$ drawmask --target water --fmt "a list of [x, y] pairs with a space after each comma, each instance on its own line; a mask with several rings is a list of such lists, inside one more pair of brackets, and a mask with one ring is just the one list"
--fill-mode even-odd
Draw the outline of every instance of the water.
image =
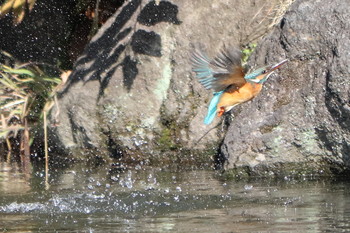
[[40, 169], [28, 175], [0, 163], [0, 229], [4, 232], [350, 232], [350, 183], [345, 181], [337, 181], [329, 179], [292, 179], [287, 177], [283, 179], [225, 180], [219, 173], [209, 170], [166, 170], [154, 168], [136, 168], [112, 173], [108, 167], [87, 168], [80, 165], [66, 169], [51, 171], [50, 186], [46, 191], [44, 175]]

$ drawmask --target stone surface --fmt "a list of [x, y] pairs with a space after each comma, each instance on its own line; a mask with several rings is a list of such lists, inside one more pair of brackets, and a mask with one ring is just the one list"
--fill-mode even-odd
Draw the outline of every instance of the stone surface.
[[306, 168], [302, 172], [320, 174], [329, 171], [342, 172], [350, 166], [350, 70], [349, 66], [350, 56], [350, 6], [346, 1], [338, 0], [304, 0], [295, 2], [274, 31], [261, 42], [251, 60], [252, 64], [262, 65], [279, 61], [286, 58], [290, 59], [289, 63], [269, 79], [262, 92], [257, 98], [241, 107], [239, 112], [230, 126], [221, 148], [222, 155], [227, 158], [226, 169], [245, 168], [250, 172], [282, 170], [292, 164], [296, 170]]
[[242, 44], [248, 42], [255, 30], [263, 31], [270, 22], [266, 15], [260, 13], [272, 8], [277, 1], [257, 0], [237, 0], [235, 4], [228, 0], [208, 1], [190, 1], [186, 0], [164, 1], [129, 0], [104, 25], [86, 48], [83, 54], [76, 62], [69, 82], [60, 95], [58, 105], [60, 114], [56, 120], [60, 124], [55, 128], [51, 128], [51, 143], [53, 151], [71, 152], [76, 150], [89, 149], [97, 156], [136, 159], [159, 157], [165, 159], [171, 152], [181, 159], [186, 154], [196, 156], [198, 151], [217, 150], [222, 135], [216, 129], [207, 134], [200, 142], [196, 143], [209, 129], [203, 124], [208, 102], [212, 94], [201, 87], [191, 72], [189, 59], [193, 44], [199, 42], [205, 45], [210, 53], [216, 52], [221, 47], [223, 42], [233, 44]]

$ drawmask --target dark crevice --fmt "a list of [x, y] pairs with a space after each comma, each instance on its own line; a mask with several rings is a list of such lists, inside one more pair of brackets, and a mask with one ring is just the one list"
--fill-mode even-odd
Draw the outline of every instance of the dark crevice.
[[332, 48], [332, 52], [333, 58], [336, 57], [340, 57], [339, 53], [338, 48], [339, 47], [335, 46], [333, 47]]
[[282, 49], [287, 52], [289, 51], [288, 47], [288, 43], [286, 41], [286, 37], [281, 34], [281, 36], [279, 40], [281, 45]]
[[325, 105], [328, 111], [331, 115], [334, 120], [335, 121], [344, 128], [348, 128], [350, 127], [350, 123], [348, 119], [348, 114], [346, 114], [342, 108], [344, 108], [341, 106], [345, 105], [339, 95], [332, 90], [330, 86], [331, 72], [328, 70], [326, 74], [326, 83], [325, 90], [326, 88], [325, 99]]
[[286, 18], [283, 18], [280, 23], [280, 29], [284, 30], [283, 29], [284, 25], [285, 27], [286, 22]]
[[348, 156], [344, 156], [344, 162], [346, 166], [349, 166], [350, 164], [350, 156], [349, 158], [350, 152], [350, 146], [349, 142], [347, 142], [343, 140], [342, 145], [342, 146], [341, 150], [343, 155], [347, 155]]
[[223, 148], [224, 146], [227, 151], [227, 146], [224, 142], [223, 139], [222, 141], [219, 145], [217, 152], [214, 156], [214, 169], [217, 170], [223, 170], [224, 168], [225, 163], [229, 160], [228, 159], [224, 154], [222, 151], [223, 150], [222, 146]]
[[107, 146], [109, 154], [110, 157], [114, 159], [121, 159], [124, 155], [124, 151], [122, 147], [117, 143], [115, 141], [112, 136], [108, 133], [107, 135], [108, 139], [107, 142]]
[[315, 128], [315, 131], [317, 135], [319, 140], [324, 143], [323, 144], [323, 145], [325, 148], [326, 149], [334, 154], [334, 152], [333, 148], [334, 142], [331, 142], [328, 137], [327, 134], [327, 130], [320, 128]]
[[[74, 118], [74, 114], [72, 110], [69, 110], [68, 112], [68, 116], [71, 127], [70, 127], [72, 131], [73, 141], [74, 143], [83, 142], [83, 146], [85, 149], [89, 149], [91, 148], [91, 144], [89, 142], [91, 141], [89, 137], [87, 136], [85, 128], [77, 125], [75, 120]], [[78, 137], [83, 138], [83, 140], [79, 140]]]

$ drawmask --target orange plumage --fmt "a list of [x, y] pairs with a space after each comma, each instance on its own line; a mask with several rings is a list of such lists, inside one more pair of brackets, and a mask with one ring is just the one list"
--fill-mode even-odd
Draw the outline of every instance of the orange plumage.
[[201, 83], [205, 88], [214, 90], [214, 95], [211, 101], [208, 109], [208, 113], [205, 119], [205, 124], [210, 124], [216, 115], [220, 117], [226, 112], [230, 111], [234, 106], [248, 101], [254, 98], [260, 93], [263, 84], [268, 78], [271, 73], [287, 62], [287, 59], [275, 65], [263, 67], [256, 70], [248, 74], [245, 74], [241, 65], [241, 54], [239, 50], [235, 49], [230, 50], [225, 48], [212, 60], [209, 59], [206, 54], [197, 49], [192, 56], [192, 60], [193, 70]]
[[238, 88], [230, 88], [233, 90], [227, 90], [222, 94], [220, 99], [217, 105], [217, 114], [219, 117], [230, 110], [235, 106], [248, 101], [252, 99], [258, 95], [262, 88], [262, 84], [245, 82], [245, 84]]

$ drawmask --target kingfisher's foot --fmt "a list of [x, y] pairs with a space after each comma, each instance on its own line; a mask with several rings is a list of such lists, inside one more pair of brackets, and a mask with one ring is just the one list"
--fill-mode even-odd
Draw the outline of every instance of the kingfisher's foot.
[[224, 107], [220, 107], [219, 112], [218, 110], [217, 116], [220, 117], [225, 113], [225, 108]]

